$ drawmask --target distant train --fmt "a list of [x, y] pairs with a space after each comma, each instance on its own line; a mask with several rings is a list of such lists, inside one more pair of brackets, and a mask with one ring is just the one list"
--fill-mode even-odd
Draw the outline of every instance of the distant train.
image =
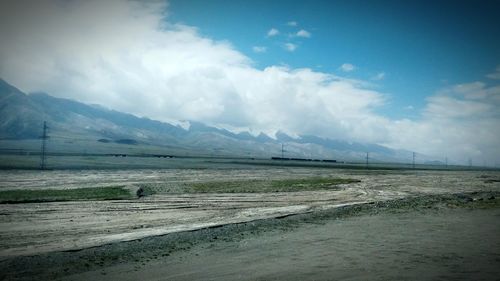
[[317, 159], [299, 158], [295, 158], [277, 157], [271, 157], [271, 160], [277, 160], [294, 161], [304, 161], [321, 162], [325, 162], [336, 163], [337, 161], [338, 160], [328, 159]]

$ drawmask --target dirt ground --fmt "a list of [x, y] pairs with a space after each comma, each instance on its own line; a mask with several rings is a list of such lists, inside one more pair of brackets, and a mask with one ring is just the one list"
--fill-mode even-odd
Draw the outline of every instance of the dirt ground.
[[271, 231], [263, 235], [246, 237], [238, 241], [225, 241], [201, 244], [184, 251], [175, 252], [167, 258], [153, 258], [104, 267], [86, 272], [64, 276], [63, 280], [281, 280], [497, 280], [500, 273], [500, 238], [499, 209], [487, 210], [471, 210], [457, 209], [451, 210], [400, 213], [353, 217], [327, 221], [323, 224], [313, 223], [303, 224], [290, 231]]
[[[500, 191], [500, 172], [459, 171], [376, 171], [300, 168], [265, 168], [250, 169], [214, 169], [130, 170], [101, 171], [97, 170], [71, 171], [0, 171], [0, 190], [24, 188], [36, 189], [126, 185], [132, 187], [143, 184], [158, 185], [160, 193], [136, 200], [63, 202], [16, 204], [0, 204], [0, 260], [21, 256], [28, 256], [57, 251], [72, 251], [122, 241], [128, 241], [148, 237], [223, 225], [330, 209], [340, 206], [400, 198], [425, 194], [441, 194], [476, 191]], [[237, 180], [299, 178], [313, 176], [322, 176], [360, 179], [359, 183], [342, 185], [334, 190], [280, 193], [214, 194], [187, 194], [161, 193], [161, 187], [171, 187], [191, 181]]]
[[[471, 263], [470, 256], [487, 267], [478, 269], [483, 273], [497, 274], [499, 257], [498, 240], [498, 207], [486, 210], [442, 212], [442, 198], [452, 197], [451, 202], [478, 204], [500, 203], [500, 172], [483, 171], [362, 170], [278, 167], [226, 169], [103, 170], [31, 171], [0, 171], [0, 190], [27, 189], [63, 189], [111, 186], [124, 186], [133, 191], [142, 186], [155, 191], [153, 195], [131, 200], [49, 202], [39, 203], [0, 204], [0, 279], [13, 280], [92, 279], [113, 280], [155, 280], [159, 279], [188, 280], [198, 279], [229, 280], [309, 279], [326, 280], [332, 278], [377, 279], [416, 279], [435, 263], [439, 264], [431, 277], [482, 277], [474, 266], [468, 273], [457, 270]], [[336, 186], [330, 190], [262, 193], [179, 193], [187, 183], [196, 183], [265, 180], [300, 179], [313, 177], [354, 179], [360, 181]], [[444, 231], [433, 237], [440, 243], [450, 238], [450, 248], [441, 248], [433, 254], [432, 245], [419, 250], [427, 236], [421, 234], [438, 229]], [[362, 272], [376, 272], [377, 265], [385, 270], [371, 278]], [[411, 261], [394, 267], [399, 256]], [[406, 214], [390, 211], [409, 208], [413, 211]], [[380, 257], [380, 263], [375, 259], [362, 259], [365, 255]], [[349, 271], [357, 271], [357, 276], [348, 275]], [[352, 218], [351, 213], [357, 213], [357, 219]], [[403, 270], [408, 275], [396, 275]], [[383, 237], [394, 237], [389, 241]]]
[[333, 280], [495, 280], [500, 272], [500, 241], [499, 236], [500, 192], [471, 192], [455, 194], [423, 195], [363, 204], [351, 205], [276, 218], [224, 225], [217, 227], [150, 237], [73, 251], [59, 251], [30, 256], [18, 256], [0, 261], [0, 279], [5, 280]]

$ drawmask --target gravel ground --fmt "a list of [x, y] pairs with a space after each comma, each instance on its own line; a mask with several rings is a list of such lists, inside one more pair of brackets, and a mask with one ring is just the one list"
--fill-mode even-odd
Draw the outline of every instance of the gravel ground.
[[[368, 206], [372, 203], [404, 198], [477, 192], [500, 192], [500, 173], [475, 171], [375, 171], [305, 168], [268, 168], [249, 169], [220, 169], [125, 170], [103, 171], [97, 170], [73, 171], [0, 171], [0, 190], [23, 188], [38, 189], [52, 188], [59, 189], [86, 187], [126, 185], [132, 188], [143, 185], [154, 188], [157, 194], [134, 200], [60, 202], [19, 204], [0, 204], [0, 261], [3, 268], [11, 266], [13, 261], [25, 261], [46, 255], [69, 254], [62, 259], [69, 260], [75, 255], [77, 264], [85, 267], [69, 266], [68, 273], [73, 271], [80, 272], [102, 264], [121, 260], [120, 255], [107, 257], [104, 253], [86, 263], [82, 263], [77, 253], [91, 251], [112, 245], [122, 245], [118, 242], [139, 243], [156, 236], [168, 237], [192, 232], [197, 230], [230, 225], [238, 225], [301, 214], [308, 215], [337, 210], [343, 206]], [[356, 179], [360, 182], [337, 186], [333, 190], [268, 193], [217, 193], [191, 194], [175, 193], [184, 185], [193, 182], [263, 180], [303, 178], [306, 177], [331, 177]], [[28, 271], [32, 269], [33, 263], [29, 263]]]
[[321, 280], [342, 279], [419, 280], [422, 275], [431, 278], [456, 278], [492, 280], [499, 272], [500, 242], [498, 238], [500, 209], [500, 192], [473, 192], [466, 193], [439, 195], [429, 195], [347, 206], [308, 213], [202, 229], [117, 243], [76, 251], [47, 253], [33, 256], [21, 256], [4, 260], [0, 264], [2, 279], [11, 280], [50, 280], [54, 279], [75, 280], [195, 280], [301, 280], [308, 279]]

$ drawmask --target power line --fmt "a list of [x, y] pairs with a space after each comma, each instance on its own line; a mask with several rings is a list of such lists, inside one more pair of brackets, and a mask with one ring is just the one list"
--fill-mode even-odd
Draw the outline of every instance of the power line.
[[40, 169], [43, 170], [46, 168], [46, 141], [49, 137], [48, 136], [48, 127], [46, 123], [46, 121], [44, 121], [43, 126], [43, 134], [40, 138], [42, 139], [41, 151], [40, 158]]

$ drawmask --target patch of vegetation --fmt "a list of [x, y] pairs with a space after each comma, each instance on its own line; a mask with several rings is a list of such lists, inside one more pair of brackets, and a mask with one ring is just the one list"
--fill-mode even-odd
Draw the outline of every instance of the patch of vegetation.
[[361, 182], [356, 179], [330, 178], [303, 178], [301, 179], [265, 180], [225, 181], [196, 183], [192, 183], [186, 188], [186, 192], [199, 193], [249, 193], [272, 192], [287, 192], [302, 191], [325, 190], [330, 190], [335, 189], [337, 185]]
[[139, 142], [133, 139], [120, 139], [115, 141], [115, 142], [119, 144], [120, 144], [137, 145], [138, 143]]
[[130, 199], [134, 198], [130, 191], [121, 186], [114, 187], [104, 187], [82, 188], [58, 190], [53, 189], [33, 190], [10, 190], [0, 191], [0, 203], [28, 203], [43, 202], [66, 201], [89, 200], [109, 200]]

